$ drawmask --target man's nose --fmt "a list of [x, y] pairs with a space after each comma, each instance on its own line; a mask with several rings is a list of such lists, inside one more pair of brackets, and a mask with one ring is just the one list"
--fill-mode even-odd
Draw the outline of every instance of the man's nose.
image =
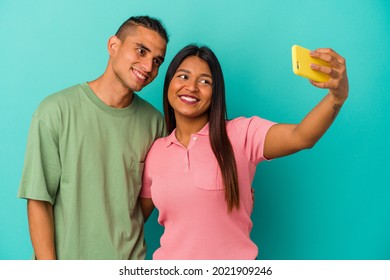
[[143, 70], [147, 72], [151, 72], [153, 68], [153, 59], [148, 58], [144, 58], [141, 64], [142, 68], [142, 70]]

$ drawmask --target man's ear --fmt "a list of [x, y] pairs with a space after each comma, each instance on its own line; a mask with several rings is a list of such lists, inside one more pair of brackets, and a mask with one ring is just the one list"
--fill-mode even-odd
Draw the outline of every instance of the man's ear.
[[107, 46], [109, 55], [112, 56], [114, 56], [116, 53], [118, 49], [122, 42], [121, 41], [117, 36], [111, 36], [108, 41], [108, 45]]

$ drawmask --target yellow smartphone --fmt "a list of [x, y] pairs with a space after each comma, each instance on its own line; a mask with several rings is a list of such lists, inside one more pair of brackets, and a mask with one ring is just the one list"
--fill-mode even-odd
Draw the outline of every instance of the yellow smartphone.
[[319, 82], [327, 82], [331, 78], [327, 74], [313, 70], [309, 67], [311, 63], [330, 67], [329, 63], [319, 59], [314, 58], [310, 56], [310, 50], [297, 45], [292, 45], [292, 62], [293, 72], [297, 75]]

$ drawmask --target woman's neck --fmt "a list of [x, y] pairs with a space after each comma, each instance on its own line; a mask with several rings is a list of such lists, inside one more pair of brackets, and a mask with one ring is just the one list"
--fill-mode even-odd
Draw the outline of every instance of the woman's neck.
[[195, 119], [193, 118], [184, 118], [176, 117], [176, 130], [175, 135], [177, 139], [183, 146], [187, 147], [190, 141], [191, 135], [192, 135], [200, 131], [208, 122], [208, 118]]

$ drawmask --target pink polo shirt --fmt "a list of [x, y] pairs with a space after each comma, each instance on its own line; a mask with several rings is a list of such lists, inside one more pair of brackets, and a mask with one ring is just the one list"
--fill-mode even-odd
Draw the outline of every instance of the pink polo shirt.
[[240, 208], [228, 213], [224, 193], [224, 188], [218, 164], [210, 145], [208, 124], [197, 133], [193, 134], [187, 149], [176, 139], [174, 130], [169, 136], [156, 140], [149, 152], [145, 164], [141, 197], [152, 198], [155, 205], [159, 212], [158, 222], [164, 227], [164, 232], [160, 240], [160, 247], [153, 253], [153, 259], [255, 259], [258, 254], [258, 248], [249, 237], [252, 228], [251, 213], [253, 206], [251, 188], [257, 164], [265, 159], [263, 155], [264, 142], [267, 131], [274, 123], [258, 117], [246, 118], [240, 117], [227, 122], [227, 132], [233, 147], [237, 164], [240, 198]]

